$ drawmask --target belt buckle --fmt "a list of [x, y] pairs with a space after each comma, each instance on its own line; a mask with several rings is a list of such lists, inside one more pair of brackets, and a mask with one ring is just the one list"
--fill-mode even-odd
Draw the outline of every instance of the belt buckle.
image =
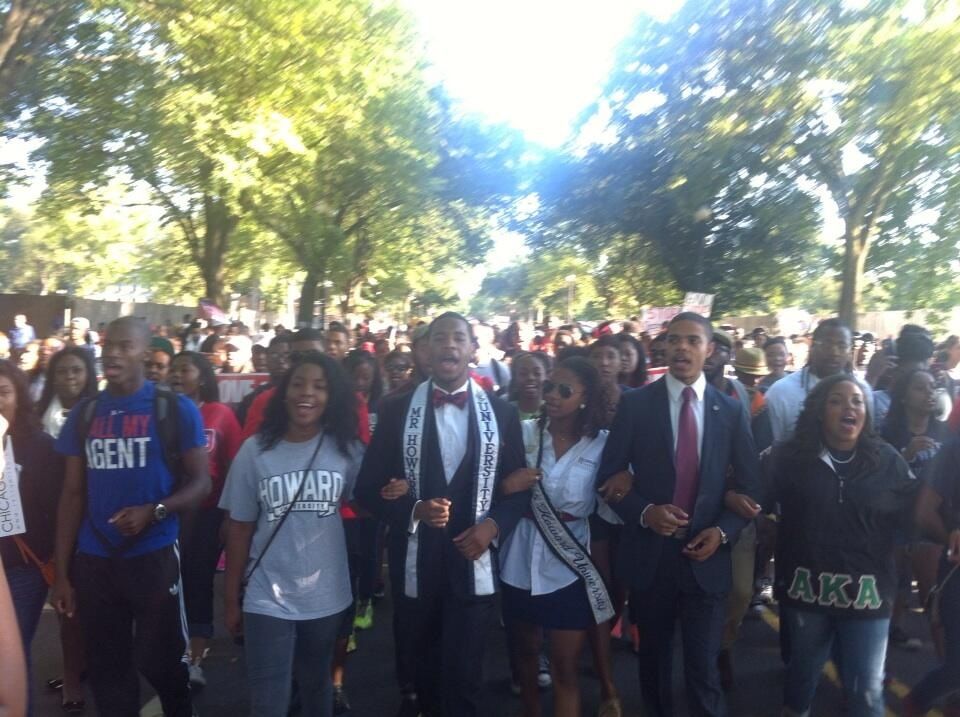
[[671, 537], [679, 541], [682, 541], [686, 539], [688, 532], [688, 526], [684, 526], [678, 528], [672, 535]]

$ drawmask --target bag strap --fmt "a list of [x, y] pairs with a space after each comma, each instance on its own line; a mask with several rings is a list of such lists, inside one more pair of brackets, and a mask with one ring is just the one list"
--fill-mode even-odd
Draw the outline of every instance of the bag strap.
[[154, 414], [157, 424], [157, 429], [163, 458], [169, 471], [173, 477], [175, 486], [179, 485], [182, 474], [181, 456], [179, 442], [179, 405], [177, 396], [169, 387], [157, 384], [155, 388], [154, 405]]
[[306, 474], [313, 464], [323, 443], [325, 437], [325, 433], [321, 431], [319, 440], [304, 470], [304, 476], [295, 495], [271, 533], [265, 545], [251, 567], [244, 576], [241, 582], [241, 587], [245, 587], [248, 583], [252, 575], [260, 564], [282, 526], [291, 512], [301, 495], [307, 480]]
[[25, 562], [30, 562], [42, 569], [45, 564], [39, 560], [39, 559], [29, 546], [26, 541], [22, 536], [18, 535], [13, 537], [21, 556]]

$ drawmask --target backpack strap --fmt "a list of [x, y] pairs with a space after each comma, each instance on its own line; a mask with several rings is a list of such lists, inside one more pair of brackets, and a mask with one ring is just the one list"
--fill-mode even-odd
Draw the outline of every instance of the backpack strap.
[[77, 434], [80, 440], [84, 457], [86, 456], [86, 442], [88, 438], [91, 425], [96, 413], [97, 396], [83, 398], [78, 408], [79, 412], [79, 422], [77, 428]]
[[176, 483], [178, 483], [182, 472], [182, 466], [179, 442], [179, 401], [177, 396], [169, 387], [161, 385], [155, 385], [154, 414], [157, 424], [157, 429], [162, 451], [163, 459], [168, 469], [173, 475]]

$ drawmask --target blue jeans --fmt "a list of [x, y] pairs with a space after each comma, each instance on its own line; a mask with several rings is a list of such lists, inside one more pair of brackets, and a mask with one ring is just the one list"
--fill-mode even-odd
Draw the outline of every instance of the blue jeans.
[[[932, 708], [939, 699], [960, 689], [960, 574], [954, 574], [947, 579], [940, 594], [939, 610], [944, 634], [944, 663], [928, 673], [911, 691], [910, 696], [916, 707], [925, 712]], [[944, 558], [941, 560], [938, 580], [942, 583], [954, 566]]]
[[30, 705], [28, 714], [32, 714], [32, 674], [30, 652], [30, 646], [39, 622], [48, 591], [48, 587], [38, 567], [31, 565], [7, 568], [6, 575], [22, 640], [28, 673], [28, 697]]
[[244, 612], [243, 617], [246, 659], [251, 701], [250, 714], [255, 717], [287, 717], [293, 679], [297, 680], [304, 717], [331, 717], [333, 709], [333, 694], [331, 676], [331, 664], [337, 635], [344, 616], [344, 612], [312, 620], [288, 620]]
[[848, 704], [848, 717], [882, 717], [885, 712], [883, 689], [884, 666], [890, 617], [876, 618], [837, 617], [827, 613], [784, 606], [781, 611], [782, 619], [787, 622], [790, 636], [790, 651], [786, 671], [784, 690], [784, 706], [796, 715], [808, 715], [822, 670], [836, 641], [843, 668], [843, 688]]

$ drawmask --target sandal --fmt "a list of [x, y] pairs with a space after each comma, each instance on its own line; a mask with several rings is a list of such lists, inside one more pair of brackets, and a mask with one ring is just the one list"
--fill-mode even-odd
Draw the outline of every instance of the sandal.
[[63, 685], [63, 677], [56, 677], [48, 680], [47, 679], [46, 686], [50, 691], [57, 691], [62, 689]]

